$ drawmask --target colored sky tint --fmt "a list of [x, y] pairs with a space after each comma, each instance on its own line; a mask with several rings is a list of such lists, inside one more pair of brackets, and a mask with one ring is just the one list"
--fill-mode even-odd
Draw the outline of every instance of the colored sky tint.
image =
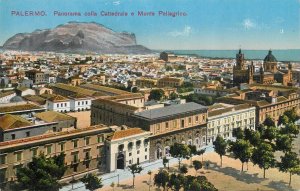
[[[132, 32], [136, 34], [138, 44], [144, 45], [152, 49], [186, 49], [190, 50], [201, 49], [236, 49], [240, 47], [244, 49], [300, 49], [300, 0], [0, 0], [0, 46], [9, 38], [16, 33], [31, 32], [37, 29], [53, 28], [60, 24], [63, 24], [70, 21], [89, 22], [93, 21], [104, 25], [116, 31], [125, 31]], [[99, 13], [101, 11], [125, 11], [129, 13], [140, 11], [155, 11], [177, 11], [186, 12], [188, 16], [182, 17], [164, 17], [160, 16], [144, 17], [133, 16], [121, 17], [87, 17], [83, 16], [79, 17], [63, 17], [53, 16], [53, 11], [69, 12], [78, 11], [82, 13], [89, 11], [94, 11]], [[11, 11], [46, 11], [47, 16], [41, 17], [25, 17], [11, 16]]]

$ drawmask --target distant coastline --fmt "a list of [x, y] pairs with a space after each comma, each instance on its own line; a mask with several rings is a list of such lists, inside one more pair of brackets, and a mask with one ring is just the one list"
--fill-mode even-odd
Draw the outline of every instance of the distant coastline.
[[[221, 59], [234, 59], [238, 50], [165, 50], [168, 52], [172, 52], [177, 55], [181, 55], [196, 56], [204, 58]], [[287, 49], [285, 50], [272, 50], [273, 54], [277, 59], [278, 61], [282, 61], [282, 62], [286, 61], [295, 62], [300, 62], [300, 49]], [[269, 50], [245, 50], [241, 49], [245, 56], [245, 59], [250, 60], [263, 60], [267, 54]]]

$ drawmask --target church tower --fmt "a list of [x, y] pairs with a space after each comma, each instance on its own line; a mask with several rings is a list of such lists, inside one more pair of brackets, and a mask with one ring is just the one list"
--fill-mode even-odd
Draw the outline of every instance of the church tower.
[[268, 55], [265, 57], [264, 62], [264, 72], [267, 72], [276, 73], [278, 69], [277, 68], [277, 62], [278, 62], [276, 58], [273, 55], [271, 50], [269, 50]]
[[248, 84], [253, 84], [254, 73], [255, 71], [255, 67], [253, 63], [253, 62], [252, 60], [251, 65], [248, 66]]
[[244, 70], [245, 68], [245, 64], [244, 55], [241, 51], [241, 50], [240, 48], [238, 54], [236, 54], [236, 69], [239, 70]]
[[289, 82], [291, 83], [293, 81], [292, 74], [292, 65], [290, 62], [288, 65], [288, 70]]

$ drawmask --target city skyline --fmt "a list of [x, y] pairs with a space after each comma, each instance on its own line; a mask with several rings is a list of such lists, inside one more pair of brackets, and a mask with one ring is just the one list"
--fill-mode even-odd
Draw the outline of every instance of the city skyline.
[[[106, 0], [98, 0], [83, 2], [78, 0], [62, 3], [57, 0], [37, 2], [33, 0], [15, 1], [14, 2], [2, 0], [1, 5], [0, 22], [4, 29], [1, 33], [0, 40], [1, 45], [9, 38], [18, 33], [32, 32], [37, 29], [42, 29], [53, 28], [60, 24], [64, 24], [71, 21], [86, 22], [96, 22], [114, 30], [119, 32], [124, 31], [135, 33], [137, 39], [137, 43], [145, 46], [151, 49], [158, 49], [178, 50], [182, 49], [193, 50], [214, 50], [239, 49], [237, 48], [258, 50], [271, 49], [300, 49], [300, 25], [299, 12], [300, 4], [299, 0], [292, 0], [280, 1], [276, 0], [266, 1], [258, 1], [260, 0], [248, 1], [231, 0], [223, 1], [219, 0], [191, 1], [175, 0], [177, 1], [165, 1], [158, 4], [151, 0], [142, 1], [138, 0], [122, 0], [118, 1]], [[106, 11], [132, 12], [137, 13], [138, 11], [155, 12], [156, 16], [136, 16], [118, 17], [98, 16], [94, 17], [76, 16], [54, 16], [53, 11], [70, 12], [76, 12], [80, 11], [81, 13], [93, 11], [97, 12]], [[11, 11], [45, 11], [48, 16], [12, 16]], [[178, 11], [187, 13], [187, 16], [175, 17], [157, 15], [157, 11]], [[99, 7], [94, 6], [98, 3]]]

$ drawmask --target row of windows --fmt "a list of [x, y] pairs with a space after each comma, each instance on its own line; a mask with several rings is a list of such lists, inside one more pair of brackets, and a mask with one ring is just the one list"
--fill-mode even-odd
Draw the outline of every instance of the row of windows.
[[[26, 131], [25, 133], [25, 137], [30, 137], [31, 136], [31, 132], [30, 131]], [[12, 133], [11, 136], [11, 140], [15, 140], [16, 138], [16, 134]], [[57, 128], [56, 127], [52, 127], [53, 132], [56, 132], [57, 130]]]
[[[23, 152], [21, 151], [17, 151], [19, 152], [15, 152], [15, 159], [18, 163], [19, 162], [23, 160]], [[46, 155], [50, 155], [53, 153], [52, 148], [53, 145], [51, 144], [45, 146], [45, 153]], [[7, 163], [6, 158], [6, 154], [4, 155], [0, 155], [0, 164], [5, 164]], [[38, 155], [38, 147], [34, 148], [31, 148], [32, 156], [33, 157]], [[66, 151], [65, 150], [65, 142], [61, 142], [60, 144], [59, 142], [59, 146], [60, 152]], [[103, 135], [101, 135], [97, 137], [97, 141], [98, 143], [102, 143], [104, 140], [104, 139]], [[74, 148], [78, 148], [78, 139], [74, 140], [73, 141], [73, 146]], [[84, 138], [86, 146], [90, 144], [90, 137], [85, 137], [87, 138]]]
[[62, 107], [67, 107], [67, 103], [62, 103], [60, 104], [58, 103], [56, 104], [57, 108]]
[[[127, 146], [128, 147], [128, 151], [129, 150], [133, 149], [134, 144], [133, 142], [129, 142]], [[137, 140], [136, 143], [136, 148], [139, 148], [140, 147], [142, 142], [141, 140]], [[120, 144], [118, 147], [119, 152], [120, 151], [123, 151], [124, 147], [124, 144]], [[148, 146], [149, 140], [150, 139], [145, 139], [144, 141], [144, 145], [145, 147]]]
[[[130, 163], [128, 164], [133, 164], [134, 160], [132, 159], [131, 158], [128, 162]], [[137, 159], [136, 163], [139, 164], [140, 162], [140, 158], [137, 158]], [[148, 158], [146, 154], [145, 156], [145, 160], [149, 159]]]
[[[137, 155], [141, 154], [140, 153], [140, 150], [137, 150]], [[149, 151], [148, 150], [148, 148], [145, 148], [145, 152]], [[129, 156], [129, 157], [133, 155], [132, 154], [130, 151]]]
[[[199, 118], [198, 114], [196, 117], [195, 115], [195, 123], [199, 123], [200, 122], [204, 123], [206, 118], [205, 119], [205, 115], [200, 116]], [[159, 123], [157, 124], [156, 125], [156, 132], [158, 132], [158, 134], [161, 130], [161, 125], [163, 124]], [[174, 129], [178, 127], [177, 120], [176, 118], [174, 121], [173, 119], [173, 126], [172, 126]], [[181, 119], [180, 128], [184, 128], [185, 126], [185, 119]], [[165, 125], [165, 129], [168, 130], [169, 130], [170, 124], [172, 122], [166, 122], [164, 123]], [[192, 117], [188, 117], [188, 125], [191, 125], [192, 123]]]
[[78, 106], [82, 104], [83, 106], [85, 102], [86, 106], [88, 103], [88, 101], [80, 101], [82, 102], [78, 101], [77, 104]]
[[[220, 125], [223, 121], [223, 123], [227, 123], [234, 122], [238, 120], [242, 120], [246, 118], [247, 120], [248, 116], [250, 117], [254, 117], [255, 115], [255, 113], [253, 112], [249, 113], [249, 114], [247, 113], [238, 115], [230, 117], [226, 117], [221, 119], [211, 121], [208, 125], [212, 124], [212, 126], [214, 126], [216, 122], [217, 125]], [[255, 118], [250, 118], [253, 119]]]

